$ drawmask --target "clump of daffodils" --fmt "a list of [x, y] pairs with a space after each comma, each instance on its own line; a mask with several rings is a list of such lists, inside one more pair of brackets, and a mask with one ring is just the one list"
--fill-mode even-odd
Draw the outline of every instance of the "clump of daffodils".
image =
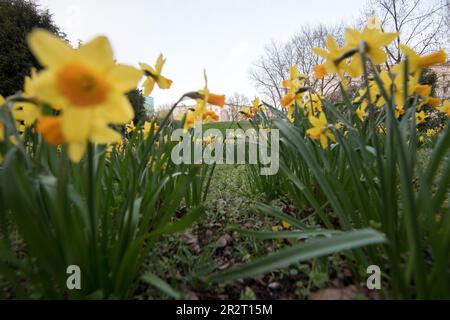
[[[415, 117], [417, 125], [425, 124], [430, 116], [424, 107], [426, 105], [433, 107], [440, 112], [446, 114], [450, 117], [450, 102], [439, 99], [431, 96], [432, 88], [428, 85], [421, 84], [419, 79], [423, 69], [436, 64], [446, 63], [447, 55], [443, 49], [426, 55], [419, 55], [412, 49], [404, 45], [399, 47], [407, 59], [387, 70], [384, 65], [387, 60], [387, 54], [385, 48], [398, 38], [399, 34], [395, 33], [384, 32], [376, 18], [371, 18], [362, 31], [350, 28], [345, 31], [345, 42], [341, 47], [331, 35], [326, 39], [326, 48], [314, 48], [313, 52], [325, 61], [313, 68], [315, 78], [323, 79], [328, 75], [334, 74], [338, 76], [344, 88], [348, 85], [348, 78], [359, 78], [367, 73], [369, 69], [365, 67], [366, 61], [370, 61], [373, 66], [378, 66], [377, 76], [381, 80], [383, 91], [376, 81], [369, 76], [365, 81], [367, 85], [359, 90], [354, 100], [356, 118], [363, 122], [369, 117], [369, 106], [373, 106], [377, 109], [381, 109], [393, 101], [395, 106], [394, 115], [398, 120], [405, 115], [405, 109], [409, 102], [415, 100], [417, 108]], [[290, 78], [281, 82], [287, 92], [280, 101], [281, 105], [287, 109], [288, 120], [294, 121], [295, 108], [302, 110], [304, 115], [308, 116], [312, 128], [306, 131], [307, 136], [314, 140], [318, 140], [323, 148], [328, 148], [329, 140], [336, 141], [331, 129], [337, 127], [328, 123], [322, 102], [324, 97], [307, 87], [308, 76], [297, 73], [299, 68], [295, 65], [290, 68]], [[404, 75], [407, 62], [408, 74]], [[381, 93], [387, 92], [387, 97]]]

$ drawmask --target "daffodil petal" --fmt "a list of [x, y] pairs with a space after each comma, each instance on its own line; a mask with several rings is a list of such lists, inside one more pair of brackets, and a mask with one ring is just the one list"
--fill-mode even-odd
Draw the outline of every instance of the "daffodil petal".
[[73, 59], [75, 51], [65, 42], [61, 39], [49, 32], [45, 30], [41, 29], [37, 29], [28, 34], [28, 43], [32, 51], [42, 66], [47, 67], [54, 66], [58, 66], [63, 64]]
[[90, 141], [97, 144], [104, 144], [115, 143], [119, 142], [122, 138], [122, 136], [117, 132], [110, 128], [105, 125], [98, 123], [99, 124], [95, 124], [89, 138]]
[[120, 124], [125, 124], [130, 122], [134, 117], [134, 111], [128, 99], [125, 95], [116, 93], [111, 93], [108, 99], [105, 104], [93, 110], [95, 119], [103, 119], [105, 123]]
[[154, 74], [156, 73], [152, 66], [149, 65], [145, 63], [139, 63], [139, 65], [142, 70], [152, 72], [150, 73]]
[[83, 109], [72, 107], [64, 109], [64, 115], [62, 123], [62, 128], [63, 134], [65, 138], [68, 142], [83, 142], [88, 140], [89, 135], [91, 128], [91, 120], [95, 117], [93, 117], [91, 109]]
[[153, 90], [155, 83], [155, 82], [153, 78], [147, 78], [144, 83], [144, 94], [145, 96], [149, 96]]
[[143, 75], [142, 71], [139, 70], [131, 66], [118, 64], [114, 66], [110, 72], [109, 71], [108, 77], [112, 84], [121, 92], [126, 92], [130, 91], [135, 88], [138, 84]]
[[162, 54], [160, 54], [157, 59], [156, 65], [155, 66], [155, 70], [157, 74], [160, 74], [165, 63], [165, 59], [164, 59]]
[[69, 157], [73, 162], [77, 163], [82, 159], [87, 147], [87, 142], [81, 142], [77, 143], [70, 143], [68, 147], [68, 151]]
[[157, 83], [159, 88], [162, 89], [169, 89], [171, 87], [172, 81], [162, 76], [159, 76], [158, 79]]
[[328, 140], [326, 135], [321, 135], [320, 138], [320, 142], [324, 150], [325, 149], [328, 147]]
[[66, 105], [66, 101], [60, 92], [58, 92], [56, 84], [56, 74], [52, 71], [48, 70], [44, 70], [37, 75], [34, 81], [34, 84], [36, 92], [36, 96], [39, 100], [44, 101], [49, 103], [63, 106]]
[[99, 36], [90, 41], [85, 44], [81, 45], [77, 51], [79, 59], [84, 63], [92, 67], [101, 72], [106, 72], [108, 69], [113, 67], [115, 63], [112, 49], [109, 40], [104, 36]]
[[374, 64], [380, 64], [386, 61], [387, 57], [387, 55], [385, 51], [381, 49], [377, 48], [375, 49], [370, 51], [369, 57], [371, 58]]

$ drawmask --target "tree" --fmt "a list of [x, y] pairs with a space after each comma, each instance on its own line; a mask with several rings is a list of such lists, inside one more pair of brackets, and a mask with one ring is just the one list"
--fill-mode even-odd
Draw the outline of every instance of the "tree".
[[147, 120], [147, 116], [145, 107], [144, 106], [145, 99], [143, 95], [142, 90], [138, 89], [134, 89], [126, 94], [133, 108], [135, 115], [134, 120], [133, 120], [135, 124]]
[[30, 51], [26, 42], [26, 35], [35, 28], [43, 28], [65, 39], [65, 36], [55, 24], [52, 19], [52, 15], [47, 9], [43, 10], [39, 6], [35, 1], [15, 0], [0, 0], [0, 41], [1, 45], [0, 60], [0, 94], [7, 96], [13, 94], [22, 89], [23, 85], [24, 77], [29, 74], [32, 67], [39, 69], [39, 64]]
[[238, 93], [234, 93], [232, 96], [228, 97], [226, 104], [228, 108], [228, 112], [231, 121], [237, 121], [239, 118], [240, 113], [239, 113], [245, 106], [249, 106], [250, 102], [248, 98], [243, 94]]
[[364, 11], [363, 16], [359, 24], [361, 25], [366, 21], [368, 17], [375, 16], [378, 18], [384, 31], [389, 32], [397, 32], [401, 35], [392, 45], [387, 48], [388, 56], [388, 65], [392, 65], [401, 61], [402, 55], [399, 45], [404, 44], [412, 48], [420, 54], [424, 54], [434, 50], [444, 48], [448, 49], [450, 29], [450, 16], [449, 18], [450, 7], [447, 0], [369, 0]]
[[[289, 78], [289, 69], [292, 65], [297, 64], [299, 68], [299, 73], [311, 74], [314, 66], [323, 62], [323, 59], [314, 54], [312, 49], [315, 47], [324, 47], [328, 35], [333, 36], [342, 45], [343, 39], [342, 35], [343, 25], [331, 26], [327, 26], [323, 24], [314, 26], [304, 26], [288, 41], [284, 43], [273, 41], [265, 47], [264, 54], [256, 62], [250, 72], [250, 78], [257, 89], [269, 103], [275, 106], [279, 105], [279, 101], [285, 95], [285, 89], [281, 87], [282, 80]], [[336, 90], [336, 78], [332, 76], [323, 81], [313, 80], [308, 85], [319, 91], [329, 94]]]

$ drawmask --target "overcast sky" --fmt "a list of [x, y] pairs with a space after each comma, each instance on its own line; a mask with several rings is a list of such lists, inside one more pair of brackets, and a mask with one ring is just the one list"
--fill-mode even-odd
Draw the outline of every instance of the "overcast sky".
[[252, 64], [261, 55], [265, 45], [273, 39], [278, 40], [289, 39], [303, 24], [314, 24], [320, 22], [333, 24], [357, 18], [362, 9], [364, 1], [356, 0], [171, 0], [39, 0], [43, 7], [48, 7], [54, 14], [54, 20], [75, 44], [78, 40], [87, 41], [97, 35], [102, 34], [109, 37], [119, 62], [135, 65], [139, 62], [146, 62], [153, 65], [159, 53], [163, 53], [167, 59], [164, 74], [174, 81], [171, 90], [163, 91], [156, 88], [153, 94], [156, 105], [166, 104], [177, 100], [183, 93], [203, 88], [203, 69], [207, 70], [210, 91], [230, 95], [236, 92], [243, 93], [250, 98], [257, 94], [250, 81], [248, 74]]

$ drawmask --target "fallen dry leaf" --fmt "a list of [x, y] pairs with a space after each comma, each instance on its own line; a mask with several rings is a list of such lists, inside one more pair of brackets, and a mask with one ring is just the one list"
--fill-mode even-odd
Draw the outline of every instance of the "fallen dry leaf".
[[220, 248], [223, 248], [232, 243], [233, 239], [232, 238], [229, 234], [225, 234], [219, 238], [218, 243], [218, 244]]
[[188, 245], [193, 253], [198, 254], [200, 253], [201, 249], [199, 244], [198, 237], [192, 234], [188, 233], [187, 233], [183, 235], [183, 242]]

